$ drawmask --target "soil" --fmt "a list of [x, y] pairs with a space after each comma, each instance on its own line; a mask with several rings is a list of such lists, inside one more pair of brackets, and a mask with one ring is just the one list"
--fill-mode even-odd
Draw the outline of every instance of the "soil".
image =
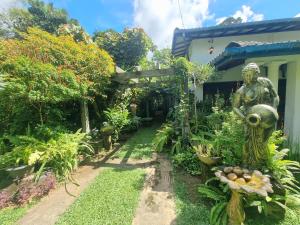
[[187, 185], [184, 186], [188, 189], [187, 190], [189, 200], [193, 203], [199, 203], [200, 199], [200, 196], [198, 191], [199, 185], [199, 184], [203, 183], [203, 179], [199, 176], [193, 176], [189, 174], [184, 170], [182, 169], [176, 169], [176, 172], [178, 181], [183, 183]]
[[172, 166], [166, 155], [158, 154], [157, 157], [157, 165], [153, 165], [153, 166], [146, 169], [147, 173], [146, 181], [142, 193], [141, 193], [139, 205], [136, 211], [135, 217], [132, 224], [135, 225], [166, 225], [175, 224], [175, 220], [176, 216], [174, 199], [172, 185]]

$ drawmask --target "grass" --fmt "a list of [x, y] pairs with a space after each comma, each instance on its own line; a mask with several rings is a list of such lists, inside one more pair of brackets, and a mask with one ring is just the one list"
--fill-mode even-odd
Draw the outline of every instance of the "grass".
[[118, 158], [122, 158], [124, 160], [129, 158], [136, 159], [149, 159], [152, 157], [153, 149], [152, 145], [152, 141], [155, 136], [158, 126], [154, 125], [152, 127], [140, 128], [137, 133], [126, 142], [114, 156], [114, 157]]
[[[10, 225], [15, 224], [15, 222], [23, 216], [26, 212], [33, 204], [34, 203], [25, 206], [15, 208], [11, 207], [3, 209], [0, 210], [0, 225]], [[0, 172], [0, 190], [9, 186], [12, 182], [12, 181], [6, 174], [1, 171]]]
[[15, 208], [11, 208], [11, 207], [0, 210], [0, 225], [12, 225], [22, 217], [23, 217], [29, 208], [35, 204], [34, 201], [33, 203], [20, 207]]
[[257, 215], [256, 213], [255, 217], [248, 216], [245, 225], [299, 225], [300, 223], [300, 217], [299, 219], [300, 210], [294, 209], [293, 210], [289, 209], [286, 212], [286, 214], [284, 220], [279, 221], [275, 221], [266, 217], [265, 217], [262, 215]]
[[86, 225], [94, 224], [109, 225], [131, 225], [134, 216], [134, 212], [137, 206], [140, 192], [143, 186], [145, 172], [141, 169], [135, 169], [131, 170], [125, 169], [106, 169], [100, 173], [94, 181], [59, 219], [56, 225]]
[[[201, 200], [201, 199], [196, 197], [197, 193], [192, 193], [189, 189], [190, 182], [182, 178], [186, 175], [186, 177], [191, 175], [183, 174], [179, 171], [175, 171], [173, 175], [174, 175], [174, 189], [176, 208], [176, 215], [177, 213], [176, 224], [179, 225], [209, 225], [209, 210]], [[196, 191], [194, 188], [192, 192]]]

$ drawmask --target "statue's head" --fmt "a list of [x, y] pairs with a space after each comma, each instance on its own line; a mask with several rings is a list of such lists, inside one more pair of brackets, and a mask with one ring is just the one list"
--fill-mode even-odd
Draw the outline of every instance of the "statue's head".
[[260, 72], [260, 70], [257, 64], [255, 63], [250, 63], [248, 64], [243, 68], [242, 73], [243, 79], [246, 84], [252, 83], [252, 82], [256, 81], [259, 76]]

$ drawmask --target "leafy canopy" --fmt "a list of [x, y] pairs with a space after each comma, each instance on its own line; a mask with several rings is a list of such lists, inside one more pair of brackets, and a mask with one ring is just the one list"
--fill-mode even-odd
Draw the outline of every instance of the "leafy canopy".
[[104, 86], [109, 82], [109, 78], [114, 71], [114, 64], [111, 58], [106, 51], [99, 49], [95, 44], [86, 44], [82, 42], [76, 43], [71, 36], [55, 36], [36, 28], [29, 28], [27, 33], [23, 33], [22, 36], [23, 40], [12, 40], [4, 41], [3, 44], [7, 51], [8, 57], [13, 59], [22, 56], [26, 56], [32, 60], [47, 64], [48, 63], [54, 66], [59, 70], [70, 70], [76, 76], [76, 80], [80, 87], [81, 94], [84, 95], [102, 94], [104, 90], [103, 86]]
[[97, 45], [102, 49], [106, 49], [114, 59], [117, 65], [126, 70], [132, 70], [134, 66], [137, 66], [143, 58], [145, 58], [149, 50], [153, 48], [153, 44], [151, 40], [142, 28], [135, 28], [131, 29], [125, 29], [121, 34], [111, 29], [106, 31], [98, 32], [95, 33], [93, 38]]
[[29, 27], [37, 27], [50, 33], [55, 34], [60, 25], [70, 23], [77, 23], [73, 20], [70, 20], [66, 11], [62, 9], [55, 8], [52, 3], [46, 3], [40, 0], [24, 0], [24, 8], [14, 8], [10, 9], [7, 13], [2, 13], [0, 16], [0, 28], [1, 36], [7, 36], [5, 37], [15, 36], [17, 32], [26, 32]]

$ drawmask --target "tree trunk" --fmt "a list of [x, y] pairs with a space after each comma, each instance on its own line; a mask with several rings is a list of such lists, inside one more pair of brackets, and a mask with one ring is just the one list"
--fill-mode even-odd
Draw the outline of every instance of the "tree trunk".
[[89, 116], [88, 105], [87, 100], [81, 100], [80, 104], [81, 112], [81, 118], [82, 128], [82, 132], [87, 133], [91, 132], [90, 131]]
[[93, 101], [93, 106], [96, 114], [99, 120], [101, 118], [100, 111], [98, 106], [96, 100]]

